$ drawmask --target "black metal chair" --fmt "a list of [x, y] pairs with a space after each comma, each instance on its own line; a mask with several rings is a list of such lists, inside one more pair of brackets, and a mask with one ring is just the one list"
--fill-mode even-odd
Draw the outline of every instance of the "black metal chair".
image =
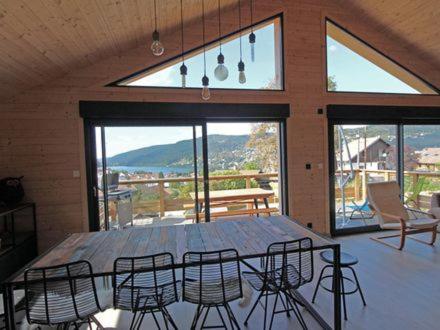
[[[340, 275], [341, 281], [341, 293], [343, 300], [344, 319], [347, 320], [346, 301], [345, 296], [352, 294], [359, 291], [362, 301], [364, 306], [366, 306], [366, 302], [355, 271], [351, 266], [352, 266], [358, 263], [358, 259], [354, 256], [344, 252], [341, 252], [340, 261], [341, 271]], [[333, 251], [324, 251], [320, 253], [321, 259], [327, 264], [322, 268], [314, 293], [312, 300], [312, 303], [314, 303], [319, 287], [321, 287], [329, 292], [333, 292], [333, 278], [334, 274], [333, 259]], [[321, 282], [327, 278], [332, 278], [332, 288], [328, 288], [324, 286]], [[342, 270], [343, 268], [350, 269], [353, 275], [354, 280], [348, 277], [343, 275]], [[354, 289], [350, 291], [345, 291], [345, 281], [353, 283]], [[332, 274], [323, 276], [326, 269], [330, 269], [332, 270]]]
[[[295, 295], [295, 291], [301, 286], [312, 281], [313, 277], [313, 255], [312, 248], [313, 244], [311, 238], [302, 238], [302, 239], [285, 242], [272, 243], [268, 248], [265, 260], [265, 267], [264, 271], [258, 272], [243, 272], [243, 276], [251, 285], [256, 290], [260, 292], [259, 296], [251, 309], [244, 323], [246, 326], [250, 317], [263, 296], [265, 296], [263, 329], [266, 329], [267, 318], [268, 300], [268, 295], [276, 295], [269, 327], [271, 330], [275, 314], [286, 313], [289, 318], [291, 310], [293, 311], [301, 325], [305, 330], [307, 326], [300, 312], [298, 305], [302, 305]], [[283, 309], [277, 310], [278, 299], [282, 301]]]
[[167, 308], [167, 306], [178, 301], [180, 297], [180, 281], [176, 279], [174, 261], [173, 255], [169, 253], [159, 253], [161, 254], [139, 257], [122, 257], [115, 260], [114, 264], [113, 287], [113, 292], [114, 308], [131, 311], [133, 314], [130, 329], [140, 328], [146, 313], [151, 313], [158, 328], [161, 328], [155, 313], [160, 312], [168, 330], [168, 321], [174, 329], [178, 329]]
[[[183, 259], [184, 264], [183, 271], [183, 300], [197, 305], [197, 309], [190, 329], [195, 329], [199, 320], [206, 309], [200, 329], [207, 328], [228, 328], [219, 307], [224, 307], [232, 329], [240, 327], [228, 303], [243, 297], [240, 268], [238, 253], [235, 249], [228, 249], [226, 250], [207, 252], [188, 252], [184, 254]], [[222, 323], [220, 326], [204, 326], [211, 307], [216, 309]]]
[[90, 326], [92, 321], [101, 326], [93, 315], [101, 311], [99, 303], [91, 265], [88, 261], [79, 261], [71, 263], [42, 268], [31, 268], [25, 271], [24, 277], [25, 283], [25, 306], [27, 320], [29, 324], [35, 324], [62, 327], [66, 329], [73, 325], [76, 329], [79, 323], [88, 322]]

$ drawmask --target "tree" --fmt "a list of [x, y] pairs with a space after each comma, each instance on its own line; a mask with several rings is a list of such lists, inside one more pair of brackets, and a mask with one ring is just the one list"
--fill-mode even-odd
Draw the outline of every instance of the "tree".
[[335, 79], [335, 76], [328, 76], [327, 81], [327, 85], [328, 91], [336, 91], [337, 89], [337, 83]]
[[254, 150], [255, 161], [258, 165], [260, 170], [267, 172], [274, 172], [278, 170], [279, 159], [278, 140], [278, 123], [259, 123], [253, 125], [249, 139], [246, 146]]

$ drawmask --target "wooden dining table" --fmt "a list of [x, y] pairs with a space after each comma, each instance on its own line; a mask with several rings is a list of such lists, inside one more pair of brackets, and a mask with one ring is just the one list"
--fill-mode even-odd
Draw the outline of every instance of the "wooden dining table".
[[[14, 308], [14, 290], [23, 286], [24, 282], [24, 270], [30, 267], [47, 267], [80, 260], [88, 260], [92, 265], [94, 276], [98, 277], [109, 276], [113, 275], [113, 263], [116, 258], [125, 257], [142, 256], [165, 252], [170, 252], [174, 257], [176, 267], [182, 267], [184, 253], [190, 251], [205, 252], [232, 248], [238, 250], [240, 261], [255, 270], [248, 260], [265, 256], [268, 246], [275, 242], [288, 241], [306, 237], [312, 238], [313, 250], [332, 249], [334, 254], [334, 266], [336, 270], [340, 269], [340, 245], [335, 241], [316, 233], [287, 216], [272, 216], [263, 218], [247, 217], [218, 219], [214, 222], [179, 225], [131, 228], [122, 230], [80, 233], [71, 234], [64, 240], [54, 247], [31, 262], [25, 267], [13, 275], [3, 283], [5, 314], [8, 329], [15, 329]], [[333, 328], [298, 291], [294, 292], [298, 299], [324, 329], [341, 329], [341, 304], [339, 271], [335, 271], [334, 286], [334, 313]]]

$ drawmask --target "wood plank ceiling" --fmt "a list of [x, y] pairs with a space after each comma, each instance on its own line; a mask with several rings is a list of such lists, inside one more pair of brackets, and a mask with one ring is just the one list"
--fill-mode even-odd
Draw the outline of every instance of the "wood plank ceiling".
[[[32, 87], [38, 86], [78, 68], [86, 66], [113, 55], [119, 55], [127, 50], [150, 42], [152, 32], [154, 28], [154, 0], [1, 0], [0, 8], [0, 100]], [[440, 8], [438, 0], [401, 0], [397, 6], [394, 1], [375, 0], [351, 1], [350, 6], [374, 20], [383, 27], [384, 32], [392, 34], [414, 46], [416, 50], [428, 56], [440, 65], [440, 16]], [[159, 14], [158, 25], [163, 34], [174, 29], [180, 20], [179, 12], [180, 0], [156, 0]], [[200, 0], [184, 0], [184, 15], [186, 20], [195, 20], [200, 17]], [[206, 13], [215, 13], [217, 4], [216, 0], [206, 0]], [[238, 0], [221, 0], [223, 8], [236, 6]]]
[[340, 0], [342, 4], [353, 9], [357, 16], [374, 23], [383, 33], [396, 39], [402, 43], [417, 54], [429, 60], [436, 65], [440, 66], [440, 0], [401, 0], [397, 1], [377, 0], [348, 1]]

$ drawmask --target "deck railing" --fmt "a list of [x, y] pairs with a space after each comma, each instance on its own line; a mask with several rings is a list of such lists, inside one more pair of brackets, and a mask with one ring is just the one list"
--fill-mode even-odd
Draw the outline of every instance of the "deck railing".
[[[345, 187], [345, 192], [346, 198], [358, 200], [365, 200], [367, 196], [367, 184], [377, 179], [384, 181], [396, 180], [396, 176], [397, 172], [394, 170], [376, 170], [368, 169], [366, 170], [361, 169], [357, 170], [354, 170], [354, 177], [351, 184]], [[415, 201], [418, 207], [425, 208], [429, 208], [430, 198], [432, 193], [440, 189], [440, 172], [429, 171], [404, 171], [404, 175], [406, 184], [406, 188], [411, 187], [415, 187], [421, 178], [425, 177], [430, 179], [432, 181], [426, 183], [431, 187], [425, 187], [417, 197]], [[341, 198], [341, 190], [336, 186], [335, 193], [336, 198]], [[432, 183], [438, 184], [438, 189], [432, 189]], [[351, 170], [344, 170], [344, 173], [348, 175]], [[337, 174], [341, 172], [338, 170]]]
[[[119, 182], [119, 186], [124, 186], [128, 188], [136, 188], [137, 185], [143, 185], [155, 188], [155, 192], [159, 197], [149, 200], [133, 200], [133, 212], [136, 214], [148, 212], [155, 213], [162, 217], [164, 216], [166, 211], [181, 211], [186, 209], [185, 205], [192, 204], [195, 202], [190, 198], [171, 198], [166, 195], [167, 184], [178, 183], [186, 184], [194, 183], [195, 179], [194, 177], [174, 177], [170, 178], [147, 179], [131, 180], [124, 180]], [[254, 174], [243, 174], [221, 175], [212, 175], [208, 178], [210, 182], [215, 182], [228, 180], [231, 181], [245, 180], [245, 188], [252, 188], [255, 179], [269, 179], [272, 181], [278, 181], [278, 173], [256, 173]], [[203, 177], [198, 177], [199, 187], [199, 191], [203, 191]], [[269, 203], [277, 202], [278, 198], [276, 193], [274, 197], [269, 200]]]

